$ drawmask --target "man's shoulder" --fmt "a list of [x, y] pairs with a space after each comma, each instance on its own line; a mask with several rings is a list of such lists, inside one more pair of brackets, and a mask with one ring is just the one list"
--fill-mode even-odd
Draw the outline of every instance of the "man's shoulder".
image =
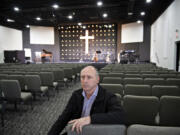
[[82, 95], [82, 93], [83, 89], [78, 89], [74, 91], [72, 95]]
[[104, 88], [101, 86], [99, 86], [99, 89], [100, 95], [104, 95], [105, 97], [109, 97], [114, 96], [114, 94], [108, 91]]

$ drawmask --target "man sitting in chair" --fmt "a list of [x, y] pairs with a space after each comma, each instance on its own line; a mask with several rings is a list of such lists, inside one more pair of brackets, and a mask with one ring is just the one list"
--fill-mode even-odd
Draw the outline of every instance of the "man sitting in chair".
[[82, 131], [83, 126], [90, 124], [124, 124], [125, 120], [124, 116], [124, 112], [120, 104], [120, 103], [115, 95], [106, 91], [105, 89], [98, 85], [99, 81], [99, 76], [97, 70], [92, 66], [88, 66], [81, 70], [80, 79], [81, 77], [81, 83], [82, 89], [80, 89], [76, 91], [74, 91], [65, 109], [58, 119], [51, 128], [48, 134], [49, 135], [59, 135], [59, 134], [64, 128], [68, 123], [73, 125], [72, 126], [72, 131], [77, 131], [77, 133], [83, 132]]

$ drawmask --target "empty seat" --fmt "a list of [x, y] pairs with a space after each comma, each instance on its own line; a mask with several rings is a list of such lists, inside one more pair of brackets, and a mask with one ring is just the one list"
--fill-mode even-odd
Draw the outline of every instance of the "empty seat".
[[143, 79], [141, 78], [125, 78], [123, 79], [124, 85], [129, 84], [143, 84]]
[[64, 87], [65, 82], [64, 77], [64, 71], [62, 70], [54, 70], [52, 71], [54, 75], [54, 81], [57, 82], [59, 83], [57, 84], [62, 84]]
[[19, 83], [18, 80], [1, 80], [1, 86], [3, 93], [4, 94], [3, 99], [7, 100], [9, 102], [13, 102], [15, 106], [15, 110], [17, 107], [17, 103], [20, 102], [24, 102], [29, 100], [31, 103], [31, 108], [32, 106], [32, 94], [29, 92], [21, 92], [21, 88]]
[[117, 93], [121, 95], [122, 97], [123, 93], [123, 85], [119, 84], [107, 84], [101, 83], [100, 86], [102, 86], [104, 88], [108, 91], [112, 93]]
[[132, 125], [128, 127], [127, 131], [127, 135], [180, 135], [180, 128], [178, 127], [170, 127], [156, 126], [142, 125], [134, 124], [136, 125]]
[[127, 78], [141, 78], [141, 74], [125, 74], [124, 77]]
[[119, 77], [104, 77], [102, 81], [102, 83], [113, 84], [123, 84], [123, 79]]
[[0, 74], [0, 80], [7, 79], [8, 75], [9, 74]]
[[[84, 126], [82, 130], [82, 135], [126, 135], [126, 127], [123, 125], [86, 125], [88, 126]], [[72, 131], [71, 128], [72, 130], [72, 125], [67, 127], [68, 135], [79, 135], [76, 131]]]
[[156, 85], [165, 85], [166, 83], [164, 79], [165, 78], [145, 78], [144, 80], [144, 84], [151, 85], [151, 86]]
[[180, 87], [180, 78], [168, 78], [166, 79], [167, 85], [176, 85]]
[[52, 72], [40, 72], [40, 75], [39, 73], [41, 80], [41, 85], [44, 86], [48, 86], [48, 89], [52, 88], [54, 91], [56, 88], [58, 83], [56, 82], [54, 82], [54, 76]]
[[110, 72], [111, 73], [107, 74], [107, 77], [119, 77], [123, 78], [124, 77], [124, 73], [114, 73]]
[[131, 84], [127, 84], [129, 85], [125, 85], [125, 88], [124, 95], [130, 95], [145, 96], [151, 96], [151, 86], [149, 85], [137, 85], [133, 84], [135, 85]]
[[160, 77], [156, 74], [142, 74], [142, 78], [158, 78]]
[[25, 80], [27, 88], [27, 91], [33, 92], [32, 93], [34, 97], [35, 100], [37, 98], [35, 97], [39, 94], [46, 94], [49, 100], [49, 98], [48, 87], [46, 86], [41, 86], [41, 80], [39, 75], [25, 75]]
[[160, 125], [165, 126], [180, 126], [180, 97], [174, 96], [162, 96], [160, 99], [160, 109], [159, 113], [160, 117]]
[[22, 91], [26, 90], [25, 89], [25, 82], [24, 75], [9, 75], [7, 78], [10, 80], [18, 80]]
[[152, 88], [152, 96], [155, 96], [159, 98], [164, 95], [175, 96], [180, 96], [180, 88], [179, 90], [178, 86], [168, 86], [158, 85], [154, 85]]
[[101, 83], [103, 79], [103, 78], [107, 76], [107, 73], [99, 73], [100, 81], [99, 82]]
[[170, 74], [160, 74], [159, 77], [167, 79], [165, 78], [176, 78], [178, 76], [176, 74], [172, 74], [168, 73]]
[[155, 118], [158, 112], [159, 105], [159, 101], [157, 97], [149, 96], [139, 96], [125, 95], [123, 99], [124, 102], [123, 105], [127, 119], [127, 123], [128, 125], [133, 124], [140, 124], [155, 125]]

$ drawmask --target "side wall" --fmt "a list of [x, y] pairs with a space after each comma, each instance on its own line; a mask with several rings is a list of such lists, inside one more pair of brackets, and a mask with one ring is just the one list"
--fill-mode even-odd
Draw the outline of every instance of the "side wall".
[[155, 63], [159, 66], [164, 67], [170, 69], [174, 69], [175, 71], [176, 65], [176, 41], [179, 41], [180, 39], [180, 22], [179, 18], [180, 8], [180, 2], [179, 0], [175, 0], [166, 10], [155, 22], [151, 27], [151, 37], [150, 60]]

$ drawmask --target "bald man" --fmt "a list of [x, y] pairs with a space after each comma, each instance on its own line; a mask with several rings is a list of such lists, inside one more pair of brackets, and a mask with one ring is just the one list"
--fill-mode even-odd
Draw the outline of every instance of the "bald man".
[[79, 134], [82, 130], [83, 126], [90, 124], [124, 124], [124, 112], [122, 108], [115, 95], [106, 91], [105, 89], [98, 85], [99, 81], [99, 76], [97, 70], [92, 66], [88, 66], [81, 70], [80, 79], [81, 77], [81, 83], [82, 89], [80, 89], [74, 92], [73, 93], [65, 109], [58, 119], [51, 128], [48, 134], [49, 135], [59, 135], [59, 134], [64, 128], [68, 123], [73, 125], [72, 126], [72, 131], [76, 130]]

